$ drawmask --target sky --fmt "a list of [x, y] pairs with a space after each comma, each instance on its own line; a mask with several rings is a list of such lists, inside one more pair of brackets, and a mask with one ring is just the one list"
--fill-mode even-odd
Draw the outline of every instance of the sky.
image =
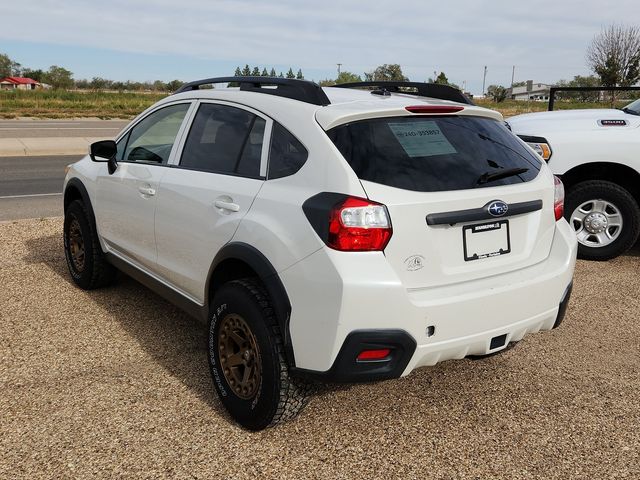
[[47, 69], [50, 65], [60, 65], [72, 71], [76, 79], [98, 77], [120, 80], [184, 80], [231, 75], [237, 66], [275, 67], [277, 71], [300, 68], [307, 79], [335, 78], [339, 62], [342, 70], [361, 74], [385, 63], [400, 63], [406, 76], [415, 81], [424, 81], [443, 70], [450, 80], [477, 95], [482, 92], [484, 66], [487, 66], [486, 84], [510, 85], [513, 65], [516, 81], [551, 83], [589, 73], [585, 58], [585, 50], [595, 34], [611, 23], [640, 24], [640, 5], [637, 0], [619, 0], [609, 5], [601, 0], [561, 1], [539, 0], [535, 2], [466, 0], [447, 1], [407, 0], [402, 2], [334, 0], [310, 1], [280, 0], [45, 0], [11, 1], [0, 1], [0, 51], [26, 67]]

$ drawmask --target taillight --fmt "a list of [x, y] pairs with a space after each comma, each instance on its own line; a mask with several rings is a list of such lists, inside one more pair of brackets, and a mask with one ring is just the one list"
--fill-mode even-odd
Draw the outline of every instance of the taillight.
[[556, 221], [560, 220], [563, 216], [564, 212], [564, 201], [565, 193], [563, 184], [560, 179], [556, 176], [554, 176], [554, 207], [555, 219]]
[[329, 230], [327, 244], [331, 248], [342, 251], [380, 251], [385, 248], [392, 234], [391, 224], [386, 207], [380, 204], [356, 197], [348, 197], [331, 209], [329, 216]]

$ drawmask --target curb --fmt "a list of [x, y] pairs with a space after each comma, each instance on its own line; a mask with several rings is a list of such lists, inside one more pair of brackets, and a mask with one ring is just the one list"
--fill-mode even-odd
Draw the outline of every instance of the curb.
[[21, 156], [37, 156], [60, 155], [84, 155], [88, 153], [89, 145], [94, 142], [100, 140], [99, 138], [73, 137], [69, 138], [59, 137], [49, 137], [39, 138], [0, 138], [0, 157]]

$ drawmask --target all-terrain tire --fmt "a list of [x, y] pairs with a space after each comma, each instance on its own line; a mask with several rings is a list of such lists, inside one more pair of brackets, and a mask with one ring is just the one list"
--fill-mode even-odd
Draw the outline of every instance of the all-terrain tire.
[[[109, 285], [114, 281], [117, 273], [116, 268], [107, 262], [101, 248], [94, 223], [89, 216], [82, 200], [75, 200], [70, 203], [65, 212], [63, 232], [65, 256], [70, 274], [76, 284], [83, 289], [90, 290]], [[78, 253], [82, 249], [81, 261]], [[81, 247], [77, 246], [80, 242]]]
[[640, 208], [636, 200], [626, 189], [612, 182], [600, 180], [589, 180], [577, 184], [567, 189], [565, 200], [565, 217], [572, 227], [571, 214], [581, 205], [592, 200], [604, 200], [616, 206], [619, 210], [623, 221], [621, 230], [617, 238], [609, 244], [600, 247], [590, 246], [580, 243], [578, 247], [578, 256], [583, 259], [594, 260], [608, 260], [624, 253], [635, 244], [640, 234]]
[[[209, 342], [208, 352], [210, 369], [214, 385], [224, 406], [236, 422], [250, 430], [261, 430], [293, 418], [300, 412], [307, 402], [311, 389], [310, 385], [299, 379], [291, 377], [284, 353], [282, 338], [270, 300], [263, 286], [257, 279], [248, 278], [227, 282], [216, 292], [209, 315]], [[221, 360], [221, 355], [229, 359], [242, 357], [259, 370], [259, 379], [255, 384], [247, 383], [248, 387], [242, 392], [238, 371], [231, 371], [231, 361]], [[234, 332], [244, 337], [254, 336], [251, 342], [245, 340], [244, 345], [254, 344], [254, 347], [224, 347], [230, 334]], [[238, 369], [249, 368], [238, 365]], [[251, 348], [257, 350], [248, 353]]]

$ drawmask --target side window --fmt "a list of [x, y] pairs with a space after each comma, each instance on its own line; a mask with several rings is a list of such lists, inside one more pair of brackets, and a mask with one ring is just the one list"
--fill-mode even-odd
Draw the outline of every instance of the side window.
[[260, 164], [265, 125], [265, 120], [247, 111], [229, 106], [213, 104], [202, 104], [199, 108], [185, 143], [180, 163], [181, 167], [210, 172], [235, 175], [256, 178], [260, 178]]
[[116, 161], [120, 161], [124, 160], [124, 155], [127, 144], [128, 141], [130, 136], [130, 132], [129, 132], [117, 142], [117, 146]]
[[[165, 107], [149, 115], [135, 126], [118, 144], [118, 157], [122, 153], [122, 161], [166, 164], [176, 137], [190, 104], [186, 103]], [[127, 146], [120, 147], [123, 141]]]
[[268, 179], [275, 179], [285, 177], [296, 173], [304, 164], [307, 160], [308, 152], [304, 146], [287, 130], [279, 124], [274, 123], [271, 141], [269, 156]]

